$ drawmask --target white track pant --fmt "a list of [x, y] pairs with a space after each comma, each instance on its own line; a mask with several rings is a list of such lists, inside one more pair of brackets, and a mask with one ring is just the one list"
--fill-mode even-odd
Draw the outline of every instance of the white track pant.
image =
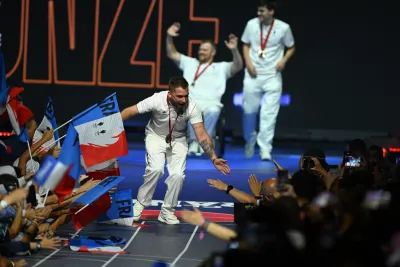
[[[262, 75], [258, 74], [256, 78], [251, 78], [246, 69], [245, 73], [243, 93], [243, 109], [244, 113], [243, 118], [243, 125], [244, 139], [248, 142], [256, 137], [257, 137], [257, 142], [261, 150], [264, 151], [271, 152], [272, 148], [272, 142], [274, 137], [276, 120], [280, 107], [280, 101], [282, 90], [282, 78], [281, 73]], [[260, 123], [258, 136], [256, 130], [257, 115], [260, 109], [260, 104], [261, 100]], [[265, 92], [265, 96], [263, 99], [262, 97]]]
[[167, 185], [167, 191], [164, 199], [163, 208], [173, 211], [177, 205], [179, 196], [182, 189], [185, 177], [186, 160], [188, 149], [186, 141], [172, 141], [172, 150], [169, 144], [166, 143], [163, 137], [152, 135], [147, 135], [145, 139], [146, 153], [146, 166], [143, 185], [139, 189], [137, 199], [140, 203], [146, 207], [150, 205], [159, 179], [163, 177], [165, 160], [167, 160], [167, 168], [169, 175], [165, 182]]

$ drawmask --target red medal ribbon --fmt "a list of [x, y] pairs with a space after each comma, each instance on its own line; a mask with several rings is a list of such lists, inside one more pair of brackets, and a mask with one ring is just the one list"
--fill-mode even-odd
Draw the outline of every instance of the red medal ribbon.
[[192, 85], [194, 85], [196, 81], [205, 71], [208, 67], [212, 65], [213, 62], [211, 61], [199, 74], [199, 72], [201, 64], [199, 64], [199, 65], [196, 72], [194, 79], [192, 83]]
[[167, 143], [170, 143], [171, 147], [172, 145], [172, 134], [174, 127], [176, 124], [178, 120], [178, 118], [179, 114], [177, 117], [174, 124], [173, 124], [171, 129], [171, 117], [170, 106], [168, 100], [168, 95], [166, 99], [166, 100], [168, 108], [169, 127], [169, 133], [166, 138]]
[[263, 26], [261, 22], [260, 24], [260, 37], [261, 51], [264, 52], [265, 52], [265, 49], [269, 38], [273, 27], [274, 23], [275, 20], [272, 20], [272, 24], [271, 22], [270, 27], [266, 37], [264, 41], [262, 40], [263, 32]]

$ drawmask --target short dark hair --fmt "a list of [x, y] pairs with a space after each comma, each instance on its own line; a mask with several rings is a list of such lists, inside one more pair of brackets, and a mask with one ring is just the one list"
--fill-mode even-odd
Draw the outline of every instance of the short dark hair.
[[204, 39], [206, 40], [202, 40], [201, 44], [209, 43], [214, 49], [216, 49], [216, 45], [214, 41], [210, 39]]
[[176, 88], [181, 87], [184, 89], [188, 90], [188, 87], [189, 85], [185, 78], [180, 76], [181, 77], [175, 77], [171, 78], [168, 85], [169, 89], [171, 92], [175, 90]]
[[268, 9], [268, 10], [272, 10], [276, 11], [277, 7], [277, 3], [276, 1], [264, 0], [260, 0], [260, 5], [259, 3], [258, 7], [264, 7]]

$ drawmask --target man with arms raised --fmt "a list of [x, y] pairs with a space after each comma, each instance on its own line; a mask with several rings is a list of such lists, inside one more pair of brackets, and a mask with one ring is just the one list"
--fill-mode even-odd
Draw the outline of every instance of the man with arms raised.
[[[167, 31], [167, 55], [183, 72], [183, 76], [190, 84], [189, 91], [191, 98], [193, 98], [203, 115], [205, 129], [209, 135], [213, 135], [216, 124], [219, 118], [222, 106], [221, 100], [226, 88], [226, 81], [242, 69], [243, 65], [242, 58], [237, 48], [238, 38], [232, 34], [229, 37], [229, 41], [225, 41], [227, 48], [231, 50], [233, 57], [233, 62], [214, 62], [214, 57], [216, 53], [216, 46], [214, 42], [210, 40], [204, 40], [200, 45], [198, 55], [198, 59], [186, 56], [177, 51], [173, 42], [173, 37], [179, 36], [180, 24], [175, 22]], [[203, 152], [196, 139], [194, 131], [190, 128], [189, 143], [189, 154], [201, 155]]]
[[224, 174], [229, 174], [230, 170], [224, 159], [219, 159], [215, 154], [212, 141], [206, 131], [203, 124], [201, 113], [193, 100], [189, 98], [188, 83], [183, 77], [178, 77], [170, 79], [169, 86], [169, 90], [156, 93], [152, 96], [142, 101], [137, 104], [125, 109], [121, 113], [122, 119], [125, 120], [142, 113], [152, 112], [152, 117], [146, 127], [145, 135], [146, 157], [146, 168], [144, 176], [144, 183], [139, 189], [137, 200], [134, 206], [134, 220], [139, 220], [144, 208], [150, 205], [159, 179], [163, 177], [165, 160], [167, 160], [167, 168], [169, 175], [165, 182], [167, 185], [167, 190], [160, 214], [158, 220], [164, 223], [171, 224], [180, 224], [174, 213], [183, 184], [185, 177], [186, 160], [188, 148], [186, 139], [188, 122], [192, 125], [194, 132], [201, 147], [208, 156], [216, 168]]

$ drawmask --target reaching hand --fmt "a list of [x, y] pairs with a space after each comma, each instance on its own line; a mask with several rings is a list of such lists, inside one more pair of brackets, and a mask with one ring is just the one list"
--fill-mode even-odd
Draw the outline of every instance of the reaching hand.
[[12, 205], [18, 202], [18, 201], [25, 200], [27, 197], [29, 192], [27, 188], [20, 188], [22, 189], [17, 189], [13, 191], [7, 196], [4, 199], [8, 205]]
[[35, 220], [37, 221], [41, 221], [45, 219], [43, 214], [42, 214], [37, 210], [30, 208], [28, 209], [26, 209], [26, 213], [25, 217], [29, 220], [31, 221]]
[[262, 183], [258, 181], [257, 177], [253, 174], [251, 174], [248, 181], [250, 188], [254, 196], [260, 196], [262, 189]]
[[55, 238], [47, 238], [47, 236], [44, 236], [43, 240], [40, 243], [42, 248], [47, 249], [55, 250], [56, 249], [61, 246], [61, 241], [59, 239]]
[[228, 49], [232, 50], [237, 48], [238, 43], [238, 39], [234, 34], [230, 34], [229, 37], [229, 41], [225, 41], [225, 45], [226, 45]]
[[220, 180], [216, 179], [217, 180], [213, 179], [207, 179], [207, 181], [210, 187], [212, 187], [222, 191], [226, 191], [228, 187], [229, 186]]
[[167, 31], [167, 34], [170, 36], [175, 37], [179, 36], [179, 32], [181, 25], [180, 27], [180, 23], [176, 22], [170, 26]]
[[199, 225], [204, 221], [204, 218], [200, 211], [196, 208], [194, 208], [194, 211], [190, 211], [186, 209], [183, 210], [181, 214], [181, 216], [182, 220], [190, 224], [198, 226]]
[[228, 161], [220, 158], [214, 160], [214, 166], [221, 172], [225, 175], [229, 174], [230, 173], [230, 169], [228, 165], [225, 163]]

